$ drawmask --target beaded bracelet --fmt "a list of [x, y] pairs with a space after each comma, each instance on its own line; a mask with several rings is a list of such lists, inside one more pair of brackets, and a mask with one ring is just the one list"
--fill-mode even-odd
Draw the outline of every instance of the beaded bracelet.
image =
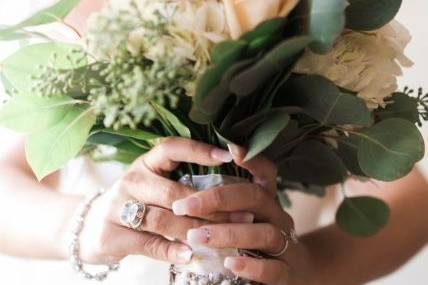
[[89, 280], [104, 281], [108, 276], [110, 272], [119, 270], [119, 264], [111, 265], [106, 265], [108, 269], [94, 274], [90, 273], [84, 269], [84, 265], [80, 257], [80, 235], [83, 229], [85, 219], [91, 207], [92, 203], [104, 193], [104, 190], [100, 190], [87, 198], [78, 208], [75, 216], [73, 225], [71, 229], [70, 254], [70, 262], [73, 269], [80, 275], [84, 278]]

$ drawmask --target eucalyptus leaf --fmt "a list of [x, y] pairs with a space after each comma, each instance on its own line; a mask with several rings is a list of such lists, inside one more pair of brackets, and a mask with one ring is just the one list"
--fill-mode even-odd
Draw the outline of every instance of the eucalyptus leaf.
[[348, 137], [342, 137], [337, 140], [338, 146], [337, 151], [349, 171], [353, 174], [359, 176], [367, 176], [361, 169], [358, 159], [358, 155], [359, 147], [361, 139], [358, 136], [352, 135]]
[[102, 132], [112, 134], [129, 138], [133, 138], [139, 140], [146, 141], [150, 141], [156, 139], [158, 139], [160, 136], [151, 132], [139, 129], [122, 128], [118, 130], [110, 129], [103, 129]]
[[422, 159], [425, 152], [424, 141], [422, 136], [417, 127], [412, 123], [406, 120], [394, 118], [382, 121], [358, 135], [361, 139], [358, 154], [358, 159], [360, 167], [367, 176], [384, 181], [393, 181], [403, 177], [410, 173], [416, 163]]
[[215, 49], [214, 52], [216, 63], [209, 68], [207, 70], [202, 76], [197, 85], [195, 99], [195, 103], [197, 106], [201, 106], [205, 100], [207, 96], [209, 96], [212, 90], [216, 88], [220, 83], [224, 73], [244, 55], [247, 48], [246, 42], [242, 41], [234, 41], [232, 42], [227, 42], [219, 44]]
[[[63, 43], [41, 43], [23, 47], [0, 63], [0, 70], [2, 74], [17, 91], [22, 94], [32, 94], [32, 82], [31, 78], [40, 74], [39, 66], [45, 66], [50, 64], [59, 69], [70, 69], [79, 67], [69, 60], [78, 55], [73, 55], [72, 50], [81, 49], [78, 45], [67, 44]], [[82, 60], [82, 65], [85, 64]], [[56, 56], [54, 60], [54, 55]]]
[[347, 0], [310, 0], [309, 30], [313, 41], [310, 46], [311, 50], [316, 53], [326, 53], [331, 49], [336, 39], [342, 32], [345, 26], [345, 9], [347, 5]]
[[264, 84], [268, 80], [272, 78], [276, 74], [290, 67], [295, 60], [296, 56], [304, 50], [311, 40], [310, 37], [304, 36], [300, 36], [285, 40], [276, 46], [253, 65], [233, 78], [230, 84], [230, 90], [235, 94], [239, 96], [243, 96], [251, 94]]
[[378, 234], [388, 223], [390, 216], [390, 211], [388, 205], [383, 201], [373, 197], [356, 197], [352, 198], [346, 198], [339, 208], [336, 214], [336, 222], [341, 229], [354, 236], [361, 237], [369, 237]]
[[174, 114], [162, 106], [153, 102], [152, 101], [152, 105], [160, 117], [161, 121], [165, 123], [172, 127], [179, 136], [186, 138], [191, 138], [191, 133], [188, 127], [182, 123], [178, 117]]
[[404, 93], [395, 93], [391, 98], [391, 102], [388, 103], [385, 108], [380, 108], [375, 112], [379, 120], [384, 120], [392, 118], [399, 118], [407, 120], [413, 123], [420, 123], [420, 120], [418, 108], [418, 99], [411, 97]]
[[301, 107], [307, 115], [318, 121], [323, 125], [330, 124], [349, 124], [365, 126], [370, 126], [374, 123], [370, 111], [363, 100], [353, 95], [341, 92], [334, 83], [321, 76], [315, 75], [308, 75], [306, 76], [299, 76], [290, 80], [283, 91], [283, 96], [288, 98], [289, 102], [293, 105]]
[[366, 31], [378, 29], [389, 23], [396, 15], [400, 9], [403, 0], [375, 0], [377, 1], [369, 0], [348, 0], [349, 4], [346, 10], [346, 20], [347, 18], [346, 26], [347, 28], [360, 31]]
[[36, 26], [50, 23], [55, 22], [59, 20], [64, 19], [81, 0], [61, 0], [48, 7], [37, 12], [33, 15], [27, 19], [13, 26], [1, 29], [0, 30], [0, 37], [7, 34], [20, 29], [32, 26]]
[[32, 133], [48, 128], [54, 125], [59, 121], [61, 121], [64, 117], [79, 101], [73, 99], [68, 97], [54, 97], [50, 98], [35, 96], [23, 96], [19, 95], [11, 98], [2, 108], [0, 112], [0, 125], [18, 132]]
[[32, 134], [29, 138], [26, 145], [26, 151], [27, 159], [37, 178], [41, 180], [48, 175], [58, 170], [79, 153], [87, 140], [90, 131], [95, 122], [96, 117], [90, 109], [78, 107], [73, 107], [58, 123], [51, 127]]
[[347, 176], [346, 168], [342, 161], [332, 149], [332, 148], [321, 142], [314, 140], [307, 140], [300, 144], [280, 163], [279, 167], [280, 175], [287, 180], [312, 185], [323, 186], [327, 186], [343, 182]]
[[284, 112], [279, 112], [271, 115], [263, 122], [257, 127], [249, 142], [247, 155], [244, 160], [249, 161], [250, 160], [262, 152], [275, 140], [278, 135], [288, 124], [290, 120], [290, 115]]

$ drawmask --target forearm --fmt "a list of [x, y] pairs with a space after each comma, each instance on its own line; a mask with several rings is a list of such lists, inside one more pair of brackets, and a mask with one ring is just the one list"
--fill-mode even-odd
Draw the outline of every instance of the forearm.
[[21, 170], [8, 165], [1, 165], [0, 188], [0, 252], [16, 256], [40, 258], [64, 258], [66, 254], [66, 233], [70, 223], [70, 219], [81, 197], [61, 194], [43, 184], [38, 183]]
[[303, 237], [303, 242], [312, 254], [317, 267], [320, 269], [318, 278], [322, 280], [319, 284], [361, 284], [385, 275], [397, 269], [421, 249], [428, 241], [428, 185], [422, 176], [418, 171], [414, 171], [411, 175], [399, 181], [392, 183], [382, 183], [378, 188], [365, 184], [364, 194], [370, 194], [381, 198], [387, 202], [391, 208], [391, 219], [387, 227], [377, 236], [365, 239], [356, 238], [349, 236], [333, 225]]

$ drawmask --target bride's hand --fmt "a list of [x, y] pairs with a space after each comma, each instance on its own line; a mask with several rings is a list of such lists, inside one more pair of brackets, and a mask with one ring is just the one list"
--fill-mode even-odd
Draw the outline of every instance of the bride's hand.
[[[253, 213], [255, 219], [253, 224], [206, 224], [197, 229], [190, 229], [187, 234], [187, 240], [215, 248], [234, 248], [254, 250], [259, 250], [266, 253], [280, 253], [286, 245], [286, 238], [283, 233], [290, 233], [294, 226], [292, 218], [282, 208], [275, 197], [277, 189], [276, 182], [277, 170], [274, 164], [262, 157], [258, 157], [248, 162], [242, 162], [245, 155], [245, 150], [236, 146], [230, 146], [235, 161], [238, 165], [248, 170], [253, 176], [253, 183], [233, 184], [214, 188], [210, 190], [196, 193], [184, 199], [177, 201], [173, 204], [174, 211], [177, 215], [198, 217], [212, 214], [218, 212], [230, 212], [241, 211]], [[310, 260], [304, 247], [300, 244], [293, 244], [290, 240], [288, 250], [280, 256], [274, 258], [260, 259], [248, 257], [227, 257], [224, 265], [240, 277], [270, 285], [291, 284], [313, 284], [311, 283], [297, 283], [293, 280], [309, 280], [301, 278], [310, 271]]]
[[[81, 256], [84, 261], [95, 263], [116, 263], [128, 255], [143, 255], [175, 263], [186, 263], [190, 261], [192, 254], [191, 249], [182, 243], [174, 242], [162, 237], [163, 236], [184, 240], [189, 229], [196, 228], [207, 223], [202, 219], [176, 216], [170, 209], [174, 201], [188, 196], [194, 193], [192, 189], [168, 179], [167, 175], [172, 171], [182, 162], [194, 163], [207, 166], [215, 166], [231, 161], [232, 157], [228, 151], [222, 150], [209, 145], [181, 138], [168, 138], [137, 160], [131, 167], [124, 177], [103, 195], [95, 201], [87, 217], [80, 241]], [[123, 205], [129, 200], [135, 200], [147, 204], [147, 210], [143, 223], [137, 232], [120, 224], [120, 217]], [[211, 215], [209, 220], [238, 221], [247, 216], [238, 213]]]

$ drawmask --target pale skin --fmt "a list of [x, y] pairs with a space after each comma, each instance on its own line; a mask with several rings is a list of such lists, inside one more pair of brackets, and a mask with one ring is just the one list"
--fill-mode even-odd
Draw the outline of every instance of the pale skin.
[[[161, 235], [182, 239], [189, 238], [215, 248], [230, 247], [261, 250], [267, 252], [279, 252], [285, 243], [280, 231], [289, 231], [293, 224], [291, 217], [281, 208], [275, 198], [276, 186], [275, 180], [276, 170], [274, 165], [260, 156], [244, 164], [245, 149], [233, 145], [230, 152], [197, 142], [179, 138], [169, 138], [136, 161], [127, 174], [92, 205], [81, 238], [81, 255], [84, 260], [91, 263], [115, 263], [127, 256], [138, 254], [175, 263], [188, 263], [191, 257], [191, 250], [183, 244], [166, 240]], [[369, 183], [352, 185], [363, 193], [377, 196], [387, 201], [392, 210], [391, 220], [386, 229], [376, 236], [368, 239], [354, 238], [340, 231], [335, 225], [301, 236], [299, 245], [292, 245], [284, 255], [276, 259], [255, 259], [247, 257], [227, 258], [224, 264], [237, 275], [269, 285], [344, 284], [362, 284], [396, 270], [401, 265], [421, 249], [428, 241], [427, 213], [428, 197], [428, 184], [416, 169], [408, 176], [394, 183], [380, 183], [377, 188]], [[67, 257], [67, 231], [76, 206], [84, 197], [67, 195], [56, 191], [58, 174], [53, 175], [40, 184], [36, 181], [23, 157], [23, 150], [20, 146], [1, 163], [0, 196], [0, 251], [8, 254], [27, 257], [63, 259]], [[168, 179], [168, 175], [181, 161], [213, 166], [233, 160], [254, 175], [253, 182], [219, 187], [199, 193]], [[119, 218], [121, 204], [130, 199], [136, 199], [150, 205], [143, 232], [137, 232], [120, 225]], [[203, 237], [207, 230], [211, 235], [210, 240]], [[9, 214], [11, 209], [15, 209], [13, 220]]]
[[[191, 249], [183, 244], [166, 240], [161, 235], [183, 239], [193, 239], [212, 247], [230, 247], [262, 250], [266, 252], [279, 252], [285, 243], [280, 230], [289, 231], [293, 224], [291, 217], [279, 206], [275, 198], [276, 188], [276, 167], [261, 156], [244, 164], [245, 149], [235, 146], [228, 152], [200, 143], [172, 137], [136, 161], [127, 173], [100, 198], [94, 203], [87, 218], [81, 238], [81, 256], [87, 262], [98, 264], [115, 263], [132, 254], [138, 254], [175, 263], [188, 263], [192, 254]], [[300, 244], [291, 246], [284, 255], [276, 259], [256, 259], [245, 257], [226, 259], [225, 266], [240, 276], [270, 285], [362, 284], [394, 271], [422, 248], [428, 241], [428, 184], [420, 172], [416, 169], [408, 176], [393, 183], [364, 184], [352, 182], [352, 188], [363, 194], [373, 195], [385, 200], [391, 208], [392, 216], [388, 226], [377, 236], [366, 239], [353, 238], [332, 225], [300, 237]], [[58, 193], [59, 173], [50, 176], [41, 183], [37, 182], [25, 160], [23, 146], [20, 145], [8, 155], [0, 165], [0, 251], [8, 254], [26, 257], [63, 259], [67, 257], [67, 232], [76, 207], [84, 198]], [[253, 182], [216, 188], [200, 194], [169, 179], [168, 174], [181, 162], [191, 162], [210, 166], [232, 161], [249, 171], [254, 175]], [[142, 232], [133, 231], [121, 225], [119, 219], [120, 208], [128, 199], [135, 199], [151, 205]], [[90, 12], [100, 8], [105, 0], [83, 1], [67, 21], [82, 32], [84, 20]], [[210, 239], [203, 238], [207, 230], [211, 235]], [[15, 217], [10, 219], [12, 209]]]

